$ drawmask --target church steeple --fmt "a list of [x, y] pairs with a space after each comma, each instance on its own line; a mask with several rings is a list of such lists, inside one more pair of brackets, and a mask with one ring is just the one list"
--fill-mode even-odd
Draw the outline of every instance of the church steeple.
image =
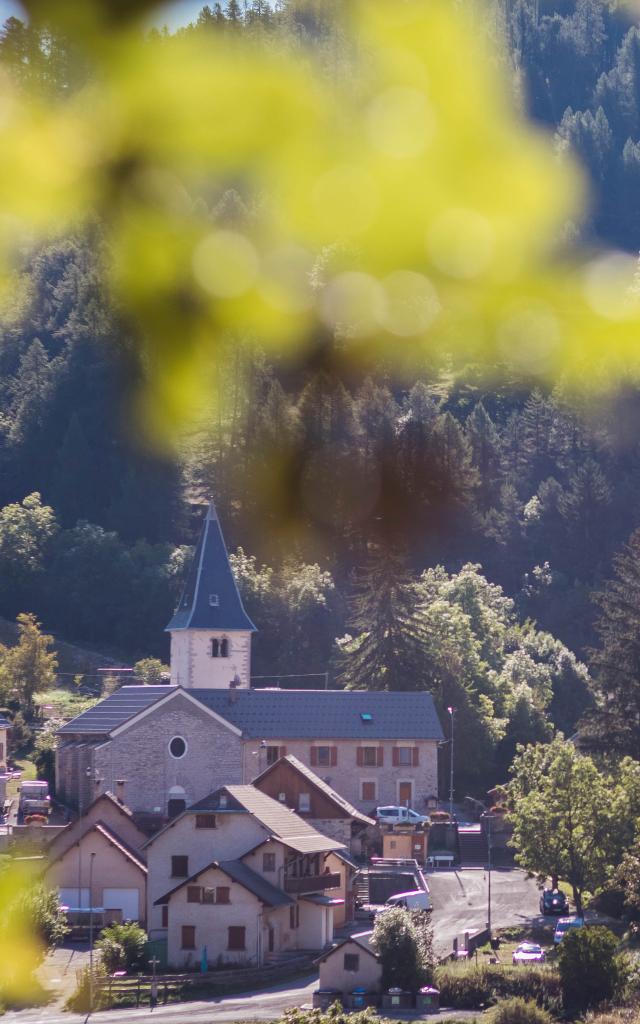
[[171, 655], [171, 684], [199, 688], [228, 687], [232, 679], [237, 678], [240, 685], [249, 685], [250, 635], [256, 628], [245, 611], [232, 573], [224, 540], [215, 507], [211, 500], [204, 522], [200, 538], [177, 609], [165, 630], [172, 634]]

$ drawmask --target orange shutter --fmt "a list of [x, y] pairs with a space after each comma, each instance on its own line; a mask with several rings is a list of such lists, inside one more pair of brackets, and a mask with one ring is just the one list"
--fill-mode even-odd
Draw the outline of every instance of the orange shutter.
[[419, 748], [414, 746], [413, 751], [413, 766], [418, 766], [419, 764]]
[[311, 766], [316, 766], [317, 764], [317, 748], [312, 746], [311, 749]]
[[279, 749], [279, 757], [285, 757], [287, 753], [287, 749], [286, 746], [281, 746]]
[[331, 747], [330, 762], [330, 766], [337, 766], [337, 747], [333, 746]]
[[377, 758], [377, 766], [382, 768], [384, 761], [384, 752], [383, 747], [378, 747]]
[[362, 766], [364, 762], [364, 752], [362, 747], [357, 747], [357, 765]]
[[392, 765], [395, 767], [399, 766], [399, 751], [397, 747], [392, 748]]

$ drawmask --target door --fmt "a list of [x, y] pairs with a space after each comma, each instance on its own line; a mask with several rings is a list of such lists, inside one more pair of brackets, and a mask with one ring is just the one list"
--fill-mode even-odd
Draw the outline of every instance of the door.
[[107, 910], [121, 910], [123, 920], [131, 920], [135, 921], [139, 920], [139, 890], [136, 888], [105, 888], [103, 891], [103, 907]]
[[411, 781], [404, 781], [399, 783], [398, 796], [399, 794], [399, 804], [403, 806], [409, 806], [412, 801], [412, 785]]

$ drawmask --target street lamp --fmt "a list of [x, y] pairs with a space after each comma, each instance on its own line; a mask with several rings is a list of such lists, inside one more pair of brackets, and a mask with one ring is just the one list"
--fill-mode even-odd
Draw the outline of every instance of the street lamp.
[[96, 855], [93, 851], [90, 855], [89, 878], [89, 972], [89, 1013], [91, 1013], [93, 1008], [93, 898], [92, 889], [93, 869], [94, 859]]
[[447, 710], [450, 716], [450, 742], [451, 746], [450, 753], [450, 783], [449, 806], [449, 810], [450, 820], [453, 821], [454, 778], [454, 716], [457, 709], [455, 707], [449, 706]]
[[487, 928], [489, 935], [490, 940], [491, 938], [492, 921], [491, 914], [491, 880], [492, 858], [492, 840], [491, 825], [493, 816], [489, 814], [484, 816], [484, 819], [487, 823], [487, 872], [488, 888], [487, 897], [488, 901], [487, 906]]

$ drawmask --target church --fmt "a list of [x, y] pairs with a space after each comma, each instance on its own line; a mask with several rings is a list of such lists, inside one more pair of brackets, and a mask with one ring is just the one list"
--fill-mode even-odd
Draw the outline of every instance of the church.
[[251, 640], [256, 628], [246, 613], [232, 573], [215, 505], [210, 504], [178, 608], [166, 628], [171, 638], [171, 685], [124, 686], [59, 729], [56, 761], [57, 797], [80, 814], [104, 792], [114, 793], [150, 831], [158, 828], [221, 786], [248, 784], [284, 755], [293, 755], [359, 810], [369, 814], [380, 804], [407, 804], [422, 812], [437, 795], [437, 749], [444, 736], [430, 692], [401, 692], [257, 689], [251, 687]]

